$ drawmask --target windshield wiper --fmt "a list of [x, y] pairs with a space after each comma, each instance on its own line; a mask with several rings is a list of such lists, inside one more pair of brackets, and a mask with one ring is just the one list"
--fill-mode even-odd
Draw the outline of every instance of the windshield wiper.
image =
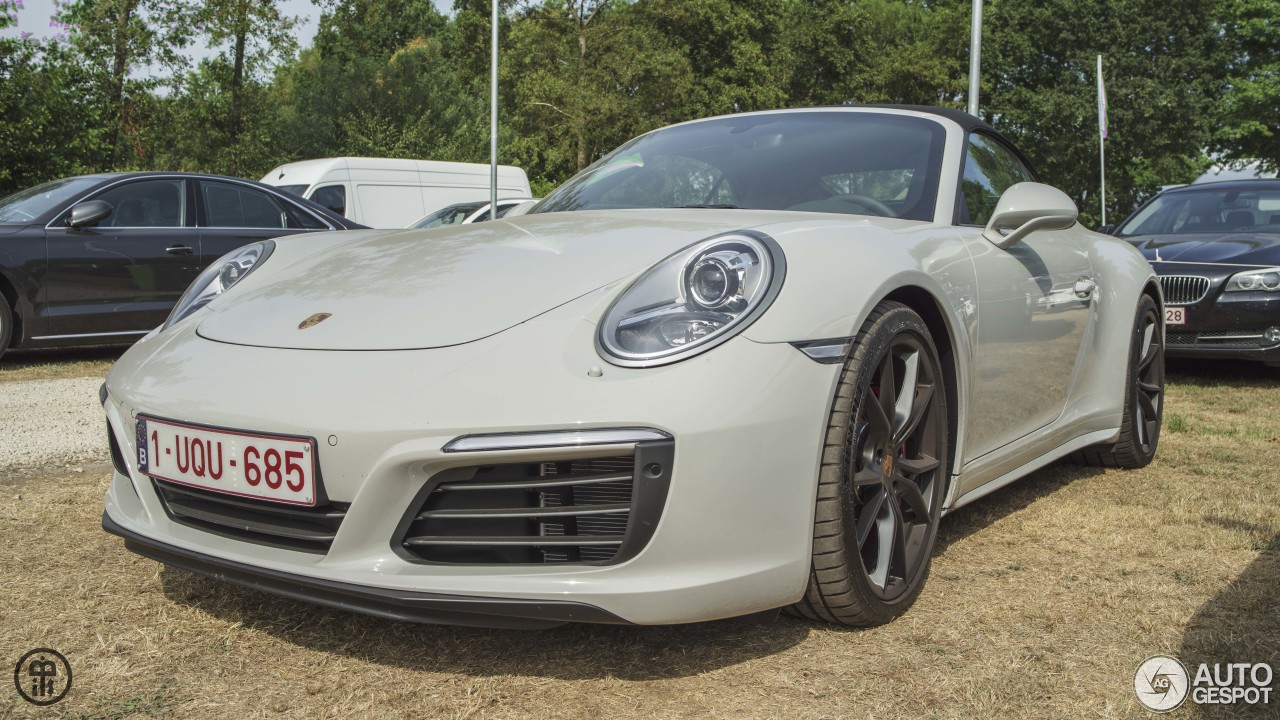
[[674, 206], [674, 208], [683, 209], [742, 209], [738, 206], [731, 204], [686, 204], [688, 205]]

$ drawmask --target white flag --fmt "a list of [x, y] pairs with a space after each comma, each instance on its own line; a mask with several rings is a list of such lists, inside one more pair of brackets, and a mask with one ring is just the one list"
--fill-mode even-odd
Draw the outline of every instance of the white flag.
[[1102, 56], [1098, 54], [1097, 63], [1097, 89], [1098, 115], [1099, 129], [1101, 138], [1106, 139], [1108, 135], [1107, 130], [1107, 102], [1102, 73]]

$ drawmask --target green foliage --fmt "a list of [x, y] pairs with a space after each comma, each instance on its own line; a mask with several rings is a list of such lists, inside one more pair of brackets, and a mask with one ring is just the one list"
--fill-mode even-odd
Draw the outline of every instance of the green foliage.
[[[57, 17], [69, 29], [67, 43], [0, 40], [0, 193], [73, 172], [129, 168], [206, 170], [257, 177], [276, 164], [305, 158], [354, 154], [480, 162], [487, 161], [490, 0], [456, 0], [448, 18], [428, 0], [315, 0], [322, 13], [314, 43], [297, 53], [293, 19], [283, 16], [277, 0], [70, 0]], [[717, 114], [768, 108], [859, 103], [912, 103], [963, 107], [967, 86], [970, 0], [501, 0], [500, 161], [524, 167], [541, 195], [631, 136], [669, 123]], [[1117, 219], [1159, 185], [1187, 181], [1208, 164], [1207, 151], [1280, 164], [1280, 0], [988, 0], [984, 34], [982, 115], [1017, 140], [1045, 178], [1076, 198], [1088, 223], [1097, 220], [1098, 172], [1094, 65], [1098, 53], [1105, 55], [1111, 136], [1107, 142], [1109, 215]], [[183, 52], [198, 37], [216, 55], [191, 68]], [[13, 0], [0, 0], [0, 26], [11, 22]]]
[[1265, 168], [1272, 170], [1280, 169], [1280, 127], [1276, 124], [1280, 115], [1280, 0], [1241, 0], [1227, 4], [1224, 35], [1232, 61], [1228, 73], [1228, 86], [1221, 109], [1223, 126], [1217, 137], [1216, 148], [1230, 158], [1241, 160], [1259, 159]]
[[1046, 181], [1067, 191], [1080, 206], [1084, 223], [1097, 223], [1100, 215], [1096, 94], [1096, 57], [1104, 55], [1104, 77], [1108, 96], [1107, 195], [1109, 220], [1119, 220], [1160, 185], [1189, 182], [1204, 169], [1203, 151], [1212, 139], [1215, 103], [1223, 88], [1223, 69], [1228, 65], [1217, 17], [1218, 0], [1003, 0], [989, 5], [983, 51], [983, 114], [998, 128], [1015, 138]]
[[73, 52], [59, 44], [0, 38], [0, 159], [0, 196], [53, 178], [103, 169], [110, 166], [107, 137], [111, 121], [99, 103], [95, 103], [97, 75]]

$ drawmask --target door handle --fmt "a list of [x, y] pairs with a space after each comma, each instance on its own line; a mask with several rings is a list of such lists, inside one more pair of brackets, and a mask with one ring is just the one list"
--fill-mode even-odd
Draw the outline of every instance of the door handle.
[[192, 247], [183, 245], [177, 245], [166, 248], [166, 252], [173, 255], [180, 255], [184, 256], [193, 254], [194, 250]]
[[1074, 292], [1078, 299], [1088, 299], [1092, 294], [1096, 288], [1096, 283], [1088, 278], [1079, 278], [1074, 286]]

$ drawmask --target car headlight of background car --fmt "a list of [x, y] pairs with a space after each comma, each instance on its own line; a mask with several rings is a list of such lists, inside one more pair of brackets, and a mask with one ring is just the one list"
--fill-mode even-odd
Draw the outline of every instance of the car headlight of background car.
[[775, 240], [757, 232], [735, 232], [705, 240], [671, 255], [646, 272], [621, 294], [605, 314], [596, 338], [601, 354], [613, 364], [631, 367], [646, 367], [673, 362], [714, 347], [741, 331], [765, 310], [779, 292], [785, 275], [785, 258]]
[[239, 248], [223, 256], [206, 268], [187, 289], [170, 314], [163, 327], [167, 329], [200, 309], [239, 282], [269, 257], [275, 247], [275, 243], [269, 239]]
[[1257, 291], [1276, 292], [1280, 291], [1280, 268], [1268, 268], [1241, 272], [1234, 275], [1228, 280], [1225, 290], [1229, 292], [1246, 292]]

